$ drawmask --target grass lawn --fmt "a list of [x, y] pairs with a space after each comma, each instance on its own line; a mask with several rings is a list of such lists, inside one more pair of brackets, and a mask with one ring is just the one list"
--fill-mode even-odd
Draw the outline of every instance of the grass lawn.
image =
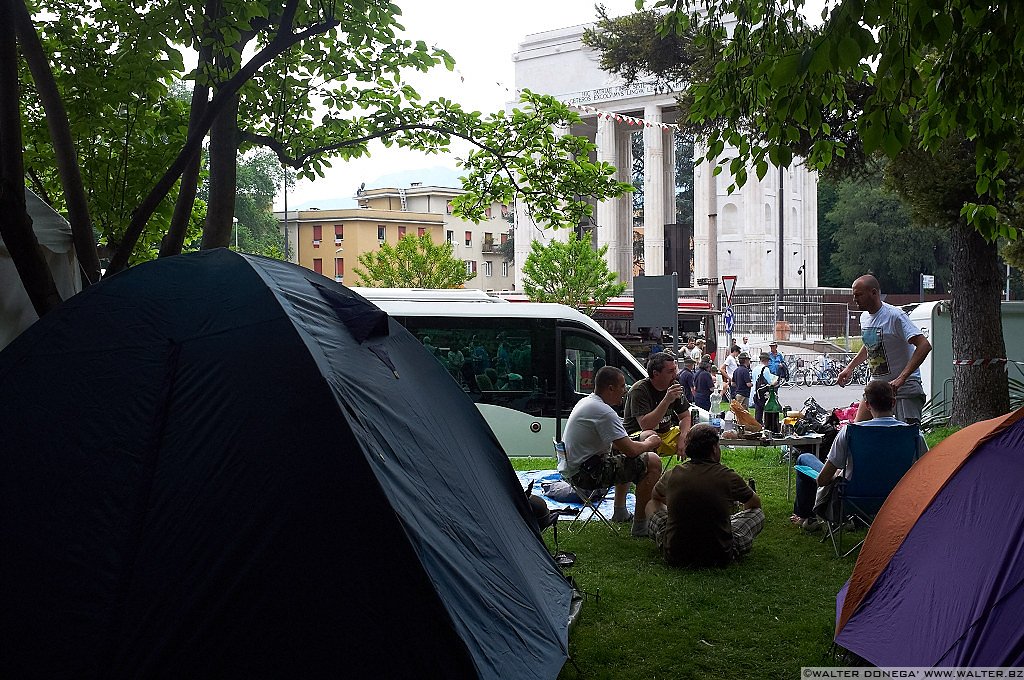
[[[578, 625], [570, 635], [570, 652], [585, 678], [643, 679], [722, 678], [796, 678], [801, 666], [843, 665], [829, 655], [835, 620], [835, 595], [853, 571], [856, 556], [835, 558], [830, 542], [820, 543], [821, 533], [808, 534], [789, 522], [793, 501], [787, 498], [787, 470], [776, 448], [723, 448], [723, 462], [745, 478], [754, 477], [766, 516], [765, 528], [755, 541], [753, 551], [739, 563], [724, 569], [682, 570], [665, 566], [652, 540], [629, 538], [627, 524], [619, 537], [595, 521], [576, 535], [559, 532], [559, 548], [577, 553], [576, 565], [568, 571], [588, 595]], [[554, 458], [510, 459], [517, 470], [555, 469]], [[864, 536], [864, 530], [843, 536], [847, 547]], [[945, 430], [927, 436], [930, 447], [953, 430]], [[559, 678], [579, 678], [571, 663], [566, 665]], [[550, 547], [551, 531], [544, 533]]]

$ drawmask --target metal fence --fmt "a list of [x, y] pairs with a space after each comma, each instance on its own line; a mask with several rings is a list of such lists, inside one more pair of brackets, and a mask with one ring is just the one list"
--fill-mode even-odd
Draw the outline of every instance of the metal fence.
[[[775, 337], [779, 316], [787, 324], [791, 340], [814, 340], [828, 338], [847, 338], [860, 335], [859, 318], [861, 312], [851, 312], [846, 304], [820, 301], [808, 302], [783, 302], [777, 306], [782, 310], [777, 314], [776, 302], [772, 301], [733, 303], [734, 323], [733, 336]], [[847, 340], [845, 346], [850, 346]]]

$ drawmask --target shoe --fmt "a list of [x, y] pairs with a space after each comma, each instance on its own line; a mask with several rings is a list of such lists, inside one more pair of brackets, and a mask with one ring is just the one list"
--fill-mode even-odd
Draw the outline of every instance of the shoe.
[[621, 508], [615, 508], [612, 516], [611, 521], [617, 523], [624, 523], [632, 521], [634, 516], [627, 508], [623, 507]]
[[821, 529], [821, 521], [816, 518], [808, 518], [803, 521], [801, 525], [804, 530], [809, 533], [813, 533]]
[[756, 486], [755, 479], [750, 477], [747, 481], [748, 485], [753, 492], [756, 493]]
[[801, 526], [806, 519], [796, 514], [792, 514], [790, 518], [790, 522], [795, 525]]
[[648, 536], [648, 523], [647, 519], [642, 521], [634, 521], [631, 528], [631, 536], [639, 538]]

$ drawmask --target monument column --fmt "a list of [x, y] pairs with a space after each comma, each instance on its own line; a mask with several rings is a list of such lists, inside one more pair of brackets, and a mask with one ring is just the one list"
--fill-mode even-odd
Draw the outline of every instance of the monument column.
[[660, 107], [654, 104], [647, 104], [644, 109], [645, 126], [643, 131], [644, 147], [644, 219], [644, 265], [645, 275], [664, 275], [665, 250], [664, 241], [665, 207], [664, 194], [665, 190], [663, 166], [664, 162], [664, 131], [660, 125], [662, 119]]
[[[618, 274], [620, 281], [626, 283], [628, 289], [632, 289], [633, 267], [634, 258], [633, 249], [634, 213], [632, 192], [618, 198], [617, 223], [616, 234], [613, 246], [609, 249], [610, 253], [615, 249], [614, 260], [614, 271]], [[620, 129], [616, 135], [617, 157], [618, 161], [616, 177], [619, 182], [631, 183], [633, 159], [632, 152], [632, 130], [628, 127]]]
[[[597, 245], [599, 249], [607, 244], [606, 262], [612, 271], [618, 272], [617, 262], [618, 246], [617, 241], [620, 203], [618, 199], [607, 199], [599, 202], [596, 210], [597, 232]], [[618, 168], [619, 162], [617, 154], [618, 148], [616, 141], [616, 122], [612, 119], [602, 116], [598, 116], [595, 143], [597, 147], [597, 162], [606, 162]]]

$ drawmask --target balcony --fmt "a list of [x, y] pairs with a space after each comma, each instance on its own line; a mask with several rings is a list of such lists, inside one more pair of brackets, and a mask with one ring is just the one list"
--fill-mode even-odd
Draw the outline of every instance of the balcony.
[[490, 253], [492, 254], [497, 252], [497, 247], [493, 239], [485, 239], [482, 244], [482, 253]]

